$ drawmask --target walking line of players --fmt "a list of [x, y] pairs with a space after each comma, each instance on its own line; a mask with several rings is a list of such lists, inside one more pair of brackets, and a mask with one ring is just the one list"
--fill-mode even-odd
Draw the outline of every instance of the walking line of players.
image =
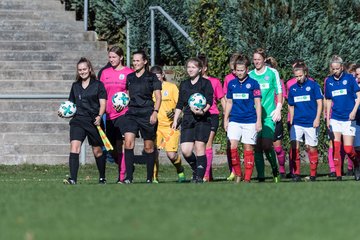
[[[349, 65], [346, 72], [342, 57], [335, 55], [329, 60], [330, 72], [324, 82], [324, 96], [318, 83], [308, 75], [308, 68], [302, 59], [293, 62], [293, 78], [284, 83], [278, 75], [276, 59], [266, 56], [264, 49], [255, 49], [252, 60], [255, 69], [249, 71], [250, 62], [247, 56], [237, 53], [232, 55], [229, 62], [231, 72], [225, 77], [223, 87], [219, 79], [208, 76], [208, 61], [205, 55], [188, 59], [185, 66], [188, 78], [181, 82], [179, 88], [174, 84], [166, 81], [165, 75], [161, 67], [155, 65], [148, 71], [148, 58], [143, 51], [134, 52], [132, 61], [133, 69], [124, 66], [124, 54], [121, 48], [114, 46], [108, 52], [109, 64], [98, 73], [98, 82], [89, 59], [81, 58], [77, 65], [77, 77], [71, 88], [69, 99], [77, 105], [77, 112], [70, 122], [70, 140], [71, 148], [69, 157], [70, 177], [63, 182], [67, 184], [77, 184], [80, 147], [86, 136], [93, 150], [100, 176], [99, 183], [106, 183], [105, 173], [106, 157], [102, 150], [102, 142], [95, 126], [100, 125], [102, 116], [106, 113], [106, 133], [114, 148], [112, 156], [119, 165], [117, 183], [129, 184], [133, 182], [134, 162], [145, 161], [147, 166], [146, 183], [158, 182], [159, 163], [158, 159], [160, 150], [164, 150], [175, 168], [180, 182], [186, 182], [184, 170], [178, 150], [179, 142], [182, 155], [192, 169], [191, 181], [198, 183], [212, 181], [213, 141], [219, 125], [219, 110], [217, 105], [220, 101], [223, 111], [223, 127], [227, 133], [228, 159], [230, 175], [226, 180], [238, 182], [251, 182], [254, 165], [257, 170], [257, 181], [265, 182], [264, 154], [270, 164], [274, 182], [279, 182], [281, 178], [290, 177], [296, 182], [301, 181], [300, 162], [300, 143], [304, 141], [310, 164], [310, 175], [307, 180], [316, 181], [318, 160], [318, 139], [320, 120], [323, 114], [325, 119], [330, 141], [328, 156], [331, 177], [342, 180], [342, 165], [345, 153], [349, 160], [348, 175], [354, 174], [356, 181], [360, 180], [360, 133], [360, 114], [358, 110], [360, 102], [360, 89], [356, 80], [360, 81], [360, 65]], [[285, 170], [285, 153], [282, 147], [283, 129], [281, 113], [286, 98], [288, 109], [287, 123], [290, 135], [291, 145], [289, 156], [289, 174]], [[114, 108], [111, 100], [113, 95], [119, 91], [127, 92], [130, 98], [129, 106]], [[195, 93], [201, 93], [207, 99], [207, 105], [202, 109], [188, 106], [188, 98]], [[141, 156], [134, 155], [135, 138], [140, 135], [144, 140], [144, 150]], [[238, 145], [240, 141], [243, 145], [243, 172], [242, 170]]]

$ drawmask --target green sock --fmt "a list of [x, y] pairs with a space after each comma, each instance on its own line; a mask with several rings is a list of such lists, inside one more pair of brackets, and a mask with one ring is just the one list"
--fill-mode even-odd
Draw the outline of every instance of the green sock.
[[261, 178], [265, 178], [265, 173], [264, 171], [265, 167], [263, 153], [261, 152], [255, 152], [254, 156], [255, 158], [255, 164], [257, 172], [257, 175], [259, 179]]
[[273, 149], [268, 152], [266, 153], [265, 154], [267, 158], [270, 163], [272, 170], [273, 175], [276, 176], [278, 175], [278, 168], [276, 154], [274, 150]]

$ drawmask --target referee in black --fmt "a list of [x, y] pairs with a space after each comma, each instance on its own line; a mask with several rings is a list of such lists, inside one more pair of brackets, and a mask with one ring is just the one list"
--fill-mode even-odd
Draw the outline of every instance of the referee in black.
[[[152, 183], [153, 173], [156, 154], [154, 146], [154, 142], [156, 137], [156, 127], [158, 110], [159, 110], [161, 102], [161, 83], [156, 76], [156, 75], [148, 71], [148, 59], [144, 51], [138, 51], [133, 54], [133, 67], [135, 71], [127, 76], [127, 81], [126, 86], [130, 100], [127, 113], [125, 114], [127, 123], [124, 127], [125, 137], [125, 153], [126, 175], [124, 182], [127, 184], [132, 183], [133, 179], [134, 163], [134, 154], [135, 138], [139, 131], [144, 141], [144, 153], [147, 163], [147, 183]], [[153, 99], [153, 94], [155, 97], [155, 105]]]
[[[77, 175], [79, 167], [79, 157], [81, 145], [87, 136], [88, 137], [88, 141], [92, 148], [99, 173], [99, 184], [105, 184], [106, 182], [105, 175], [106, 157], [103, 153], [102, 148], [103, 144], [96, 126], [99, 126], [101, 122], [101, 118], [105, 111], [107, 95], [106, 91], [102, 82], [96, 80], [96, 76], [91, 63], [87, 58], [81, 58], [77, 64], [77, 70], [76, 81], [73, 83], [68, 100], [76, 104], [76, 112], [70, 123], [70, 141], [71, 147], [69, 159], [70, 174], [70, 178], [64, 180], [65, 184], [77, 184]], [[58, 116], [63, 117], [59, 111]]]

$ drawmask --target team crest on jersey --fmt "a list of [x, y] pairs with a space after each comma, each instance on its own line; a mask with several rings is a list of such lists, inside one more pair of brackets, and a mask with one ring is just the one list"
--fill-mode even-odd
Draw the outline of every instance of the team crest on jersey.
[[347, 84], [347, 80], [344, 80], [343, 83], [343, 85], [346, 85]]
[[306, 91], [310, 91], [311, 89], [311, 87], [309, 85], [307, 88], [306, 86]]
[[251, 88], [251, 84], [249, 82], [247, 85], [246, 83], [246, 88], [249, 89]]
[[270, 78], [269, 76], [265, 76], [264, 78], [267, 82]]
[[120, 81], [121, 80], [125, 79], [125, 75], [124, 74], [120, 74], [119, 77]]
[[164, 98], [165, 97], [169, 95], [168, 91], [166, 89], [163, 93]]

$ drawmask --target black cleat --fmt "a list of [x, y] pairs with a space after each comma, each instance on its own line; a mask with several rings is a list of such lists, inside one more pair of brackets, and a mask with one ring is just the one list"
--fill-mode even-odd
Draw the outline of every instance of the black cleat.
[[315, 182], [316, 181], [316, 177], [314, 176], [310, 176], [310, 180], [311, 182]]
[[258, 182], [261, 183], [265, 182], [265, 178], [261, 177], [263, 178], [258, 178]]
[[355, 182], [356, 181], [360, 181], [360, 166], [358, 167], [356, 167], [354, 173]]
[[99, 184], [106, 184], [106, 179], [104, 178], [99, 178]]
[[289, 172], [290, 173], [286, 174], [286, 178], [288, 179], [292, 179], [294, 175], [293, 173]]
[[301, 182], [301, 177], [298, 175], [294, 174], [292, 180], [294, 182]]
[[152, 184], [152, 180], [147, 179], [146, 182], [148, 184]]
[[332, 177], [330, 178], [336, 177], [336, 173], [334, 172], [330, 172], [328, 175], [328, 177]]
[[282, 179], [286, 179], [287, 178], [286, 173], [279, 173], [280, 178]]
[[126, 179], [122, 182], [125, 184], [132, 184], [132, 181], [128, 179]]
[[76, 181], [70, 178], [66, 179], [64, 179], [63, 182], [64, 184], [75, 185], [76, 185]]
[[336, 177], [336, 181], [342, 181], [342, 177], [341, 176], [337, 176], [339, 177]]

